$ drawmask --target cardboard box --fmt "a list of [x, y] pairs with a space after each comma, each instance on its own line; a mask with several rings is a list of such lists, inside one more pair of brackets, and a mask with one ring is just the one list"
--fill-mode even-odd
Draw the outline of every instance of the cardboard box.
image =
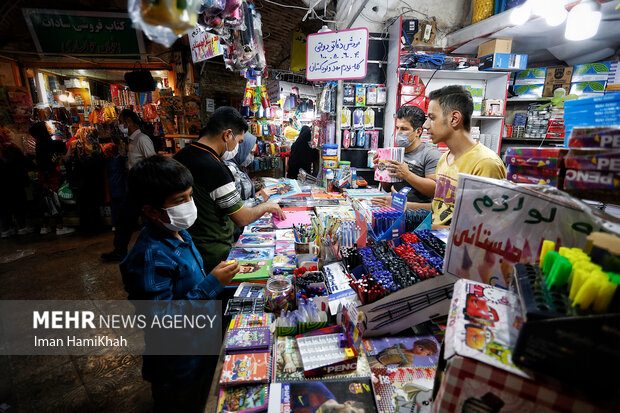
[[484, 116], [493, 116], [502, 117], [504, 114], [504, 101], [500, 99], [486, 99], [482, 101], [481, 110], [481, 114]]
[[556, 169], [562, 166], [563, 157], [567, 150], [559, 148], [531, 148], [509, 147], [507, 150], [504, 158], [507, 165], [512, 165], [525, 166], [549, 169]]
[[565, 160], [565, 164], [567, 168], [579, 170], [588, 170], [609, 171], [620, 172], [620, 151], [610, 152], [606, 150], [594, 149], [582, 149], [580, 150], [571, 150]]
[[570, 83], [572, 78], [573, 72], [573, 67], [558, 66], [556, 67], [548, 67], [546, 73], [546, 77], [545, 82], [554, 83]]
[[547, 68], [531, 68], [516, 72], [515, 77], [514, 84], [517, 85], [540, 84], [544, 84], [545, 82], [547, 72]]
[[537, 98], [542, 97], [544, 89], [544, 84], [530, 84], [524, 85], [514, 86], [514, 93], [520, 98]]
[[560, 173], [560, 168], [542, 167], [527, 166], [508, 164], [507, 168], [507, 172], [523, 174], [531, 176], [544, 177], [558, 177]]
[[558, 177], [548, 177], [537, 175], [532, 175], [516, 172], [507, 171], [507, 180], [517, 183], [529, 184], [540, 185], [549, 185], [554, 187], [558, 187]]
[[620, 188], [620, 173], [611, 171], [581, 170], [567, 169], [566, 171], [564, 183], [564, 189], [569, 190], [594, 189], [613, 190], [618, 191]]
[[488, 55], [478, 59], [478, 67], [480, 71], [494, 70], [503, 71], [517, 71], [525, 69], [527, 66], [528, 55], [496, 53], [494, 54]]
[[512, 363], [512, 351], [516, 342], [522, 321], [518, 296], [512, 292], [467, 280], [460, 280], [455, 284], [445, 337], [434, 385], [432, 411], [436, 413], [469, 412], [524, 412], [528, 411], [545, 412], [598, 412], [598, 407], [578, 398], [573, 391], [551, 388], [532, 377]]
[[570, 94], [574, 94], [579, 96], [580, 98], [585, 97], [595, 97], [604, 95], [607, 81], [605, 80], [594, 80], [590, 81], [575, 82], [571, 83]]
[[590, 148], [609, 149], [620, 150], [620, 126], [611, 126], [609, 127], [597, 127], [593, 128], [589, 127], [575, 127], [572, 132], [568, 141], [568, 146], [571, 148]]
[[607, 81], [608, 77], [611, 72], [611, 68], [612, 62], [601, 62], [599, 63], [591, 63], [578, 65], [574, 66], [573, 76], [572, 77], [571, 82], [575, 83], [579, 82], [602, 81]]
[[483, 43], [478, 46], [478, 52], [477, 57], [483, 57], [491, 54], [500, 53], [511, 53], [512, 42], [511, 38], [496, 38]]
[[554, 91], [557, 89], [561, 88], [565, 89], [567, 96], [569, 93], [571, 88], [571, 84], [570, 82], [564, 83], [554, 83], [556, 82], [550, 83], [546, 82], [544, 85], [542, 96], [545, 97], [553, 97], [554, 95]]

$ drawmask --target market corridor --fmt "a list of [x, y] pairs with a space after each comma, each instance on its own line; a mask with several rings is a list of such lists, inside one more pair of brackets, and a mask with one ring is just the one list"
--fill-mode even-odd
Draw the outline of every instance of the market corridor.
[[[0, 356], [0, 411], [4, 411], [9, 406], [8, 412], [148, 412], [151, 407], [150, 386], [141, 379], [141, 356]], [[122, 300], [126, 297], [117, 263], [107, 264], [100, 260], [101, 253], [106, 252], [112, 243], [112, 232], [94, 236], [71, 235], [66, 237], [36, 234], [0, 240], [0, 300]]]

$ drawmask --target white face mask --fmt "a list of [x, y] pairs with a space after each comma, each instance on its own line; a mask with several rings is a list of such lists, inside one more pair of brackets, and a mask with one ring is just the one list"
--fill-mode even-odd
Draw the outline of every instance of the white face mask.
[[395, 138], [395, 142], [396, 146], [401, 147], [409, 147], [411, 144], [410, 140], [409, 142], [410, 135], [406, 134], [396, 134]]
[[232, 151], [229, 151], [228, 149], [228, 145], [226, 141], [226, 151], [222, 156], [222, 160], [230, 160], [235, 157], [238, 152], [239, 148], [239, 147], [238, 143]]
[[123, 124], [119, 124], [119, 128], [121, 132], [122, 132], [124, 136], [127, 136], [128, 134], [128, 128], [126, 128]]
[[162, 222], [165, 227], [170, 230], [176, 232], [187, 229], [193, 225], [197, 218], [197, 209], [192, 197], [188, 202], [168, 208], [163, 208], [167, 213], [171, 223]]

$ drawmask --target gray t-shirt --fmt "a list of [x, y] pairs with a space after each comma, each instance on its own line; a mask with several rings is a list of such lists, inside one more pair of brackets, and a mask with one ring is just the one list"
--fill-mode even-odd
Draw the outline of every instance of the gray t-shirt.
[[[441, 152], [427, 144], [422, 142], [417, 148], [410, 152], [404, 154], [404, 161], [409, 165], [409, 170], [420, 177], [424, 177], [428, 175], [435, 174], [438, 161], [441, 156]], [[432, 196], [429, 197], [424, 195], [414, 188], [412, 188], [408, 195], [408, 202], [419, 202], [426, 203], [432, 201]], [[393, 183], [394, 190], [399, 191], [405, 187], [410, 187], [411, 185], [407, 182], [403, 180], [402, 182]]]

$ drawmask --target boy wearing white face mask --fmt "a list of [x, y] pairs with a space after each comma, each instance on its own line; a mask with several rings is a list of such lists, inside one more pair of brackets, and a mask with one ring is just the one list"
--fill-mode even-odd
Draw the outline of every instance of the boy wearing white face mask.
[[[441, 154], [438, 150], [420, 141], [426, 116], [422, 109], [415, 106], [401, 106], [396, 113], [396, 127], [395, 146], [405, 147], [404, 162], [389, 161], [389, 167], [391, 171], [391, 175], [400, 178], [402, 182], [390, 183], [382, 183], [383, 189], [388, 192], [393, 190], [397, 192], [406, 187], [412, 187], [411, 191], [407, 194], [408, 208], [414, 208], [429, 207], [436, 188], [435, 177], [436, 167]], [[377, 205], [388, 206], [391, 202], [391, 197], [376, 197], [373, 201]]]
[[248, 125], [238, 111], [231, 107], [221, 107], [215, 110], [200, 133], [200, 139], [176, 153], [173, 157], [189, 169], [195, 181], [194, 194], [198, 211], [198, 217], [190, 232], [205, 263], [205, 269], [208, 271], [227, 258], [232, 246], [234, 226], [243, 227], [255, 221], [266, 213], [276, 214], [280, 219], [285, 219], [284, 214], [278, 204], [266, 202], [255, 206], [245, 206], [239, 192], [236, 188], [233, 174], [223, 162], [234, 158], [238, 149], [238, 144], [243, 141]]
[[[129, 191], [141, 207], [149, 222], [142, 230], [138, 238], [120, 266], [124, 285], [130, 300], [213, 300], [240, 270], [237, 262], [220, 262], [210, 273], [205, 271], [202, 259], [187, 230], [196, 220], [197, 212], [192, 196], [193, 179], [191, 173], [180, 163], [170, 158], [156, 155], [138, 162], [128, 173]], [[164, 357], [144, 356], [143, 371], [144, 380], [151, 381], [155, 411], [201, 411], [202, 397], [209, 389], [204, 387], [212, 376], [218, 356], [168, 356]]]

